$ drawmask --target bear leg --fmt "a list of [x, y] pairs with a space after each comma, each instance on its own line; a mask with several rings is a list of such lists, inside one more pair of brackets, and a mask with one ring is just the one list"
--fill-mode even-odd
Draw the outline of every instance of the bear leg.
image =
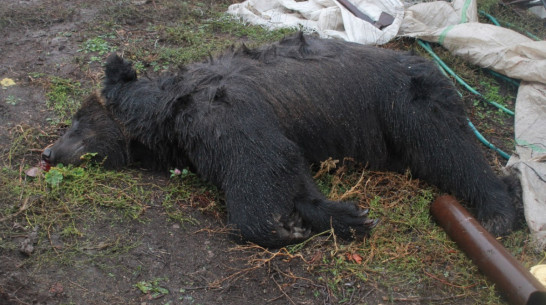
[[367, 235], [370, 231], [379, 221], [368, 218], [369, 210], [360, 208], [355, 202], [342, 201], [335, 201], [327, 200], [320, 192], [312, 180], [311, 176], [302, 178], [305, 180], [304, 186], [304, 190], [295, 200], [295, 208], [306, 222], [317, 232], [322, 232], [333, 228], [335, 234], [345, 239], [352, 239]]

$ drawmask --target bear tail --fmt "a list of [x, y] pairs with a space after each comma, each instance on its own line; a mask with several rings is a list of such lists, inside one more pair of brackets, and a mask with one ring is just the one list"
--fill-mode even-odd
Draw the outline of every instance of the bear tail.
[[122, 82], [128, 82], [133, 81], [137, 79], [137, 75], [130, 61], [125, 60], [116, 54], [114, 53], [108, 57], [105, 66], [105, 74], [106, 78], [105, 80], [105, 84], [116, 84]]

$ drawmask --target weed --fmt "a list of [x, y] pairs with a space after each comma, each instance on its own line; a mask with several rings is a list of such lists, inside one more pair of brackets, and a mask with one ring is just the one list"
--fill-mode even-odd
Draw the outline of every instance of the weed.
[[488, 12], [492, 11], [497, 5], [498, 7], [498, 0], [479, 0], [477, 4], [479, 9]]
[[95, 54], [90, 57], [90, 62], [102, 61], [103, 56], [107, 54], [115, 51], [116, 47], [112, 46], [108, 43], [106, 39], [116, 39], [115, 35], [102, 35], [89, 39], [83, 43], [82, 48], [77, 51], [82, 52], [86, 54], [91, 53]]
[[16, 97], [12, 95], [9, 95], [5, 100], [6, 103], [13, 106], [17, 105], [21, 100], [21, 99]]
[[178, 177], [184, 178], [185, 177], [190, 173], [187, 169], [183, 169], [182, 171], [176, 168], [171, 170], [170, 171], [171, 175], [170, 176], [171, 178]]
[[159, 283], [162, 281], [167, 280], [163, 278], [155, 278], [155, 279], [148, 281], [141, 281], [134, 285], [137, 288], [143, 293], [150, 296], [152, 300], [153, 299], [156, 299], [165, 295], [169, 294], [169, 291], [165, 288], [161, 287]]
[[46, 76], [46, 74], [41, 72], [32, 72], [28, 73], [28, 76], [32, 79], [36, 79], [41, 78], [45, 76]]

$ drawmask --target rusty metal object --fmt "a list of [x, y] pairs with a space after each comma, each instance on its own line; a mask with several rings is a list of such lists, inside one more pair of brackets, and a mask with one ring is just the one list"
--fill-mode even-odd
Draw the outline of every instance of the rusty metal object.
[[490, 280], [494, 282], [499, 291], [504, 294], [510, 303], [516, 305], [546, 305], [546, 288], [527, 270], [489, 233], [451, 196], [439, 196], [431, 206], [431, 213], [448, 234]]

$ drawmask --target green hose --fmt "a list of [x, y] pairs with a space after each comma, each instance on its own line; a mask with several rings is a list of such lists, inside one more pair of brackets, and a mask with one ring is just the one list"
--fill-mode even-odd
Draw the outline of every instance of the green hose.
[[482, 10], [479, 10], [479, 13], [489, 19], [493, 24], [497, 26], [501, 26], [501, 23], [506, 26], [508, 27], [524, 33], [529, 37], [537, 41], [540, 41], [541, 39], [535, 35], [526, 30], [516, 26], [508, 22], [504, 22], [504, 21], [499, 22], [496, 18]]
[[490, 104], [500, 109], [506, 113], [514, 116], [514, 111], [510, 110], [496, 102], [487, 99], [480, 93], [475, 89], [469, 85], [460, 77], [436, 55], [428, 43], [421, 40], [417, 38], [417, 41], [435, 60], [444, 70], [452, 76], [462, 85], [469, 91], [478, 96], [485, 101]]
[[[434, 58], [440, 69], [447, 77], [447, 73], [451, 74], [456, 79], [471, 92], [480, 96], [483, 98], [483, 96], [473, 88], [465, 82], [437, 56], [429, 45], [421, 40], [417, 38], [417, 42]], [[471, 121], [467, 117], [468, 124], [471, 129], [478, 139], [486, 146], [491, 149], [495, 151], [502, 157], [508, 160], [511, 157], [508, 154], [495, 146], [484, 137], [477, 129]], [[511, 116], [515, 114], [513, 112], [505, 108], [507, 110], [511, 112]], [[462, 98], [462, 94], [458, 91], [457, 92]], [[491, 103], [498, 104], [494, 102], [489, 102]]]

